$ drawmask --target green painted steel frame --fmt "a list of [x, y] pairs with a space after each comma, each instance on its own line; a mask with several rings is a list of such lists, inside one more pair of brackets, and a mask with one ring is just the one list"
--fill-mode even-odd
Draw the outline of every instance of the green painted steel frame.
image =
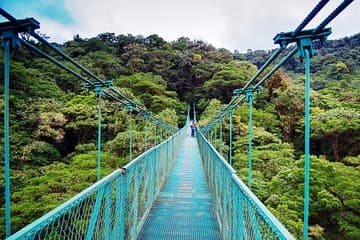
[[9, 22], [4, 22], [0, 23], [0, 34], [2, 38], [3, 42], [2, 46], [4, 50], [4, 173], [5, 203], [5, 233], [7, 237], [11, 235], [11, 212], [10, 169], [10, 134], [9, 107], [10, 78], [10, 51], [20, 47], [20, 42], [18, 37], [18, 33], [23, 32], [31, 32], [40, 27], [38, 22], [34, 19], [30, 18], [19, 20], [14, 19], [13, 17], [1, 8], [0, 7], [0, 12], [4, 17], [9, 19]]
[[102, 101], [101, 101], [104, 94], [103, 89], [103, 87], [109, 87], [113, 86], [113, 82], [114, 81], [110, 80], [109, 81], [101, 82], [97, 82], [92, 84], [86, 83], [84, 84], [85, 88], [89, 90], [93, 90], [96, 97], [97, 95], [98, 99], [98, 125], [97, 144], [97, 180], [101, 180], [101, 131], [102, 115], [102, 111], [101, 107]]
[[[275, 38], [275, 43], [279, 43], [282, 49], [291, 42], [297, 41], [299, 53], [305, 58], [305, 74], [306, 78], [305, 87], [305, 177], [304, 200], [304, 239], [307, 239], [308, 225], [308, 221], [309, 175], [310, 162], [309, 155], [310, 127], [310, 77], [309, 73], [310, 65], [310, 56], [314, 54], [312, 48], [305, 47], [311, 45], [312, 40], [319, 39], [323, 40], [331, 33], [330, 29], [323, 28], [350, 4], [354, 0], [344, 0], [316, 29], [301, 31], [329, 0], [322, 0], [300, 25], [295, 31], [287, 33], [280, 33]], [[8, 132], [9, 128], [8, 111], [8, 91], [9, 85], [7, 68], [9, 64], [9, 47], [8, 42], [5, 37], [5, 46], [4, 97], [5, 101], [4, 106], [4, 138], [5, 182], [6, 222], [6, 233], [10, 235], [10, 190], [9, 155]], [[0, 8], [1, 14], [10, 20], [10, 22], [1, 24], [1, 28], [8, 28], [9, 31], [14, 32], [15, 29], [22, 28], [21, 32], [28, 32], [38, 40], [52, 46], [40, 37], [31, 29], [30, 25], [38, 28], [38, 23], [32, 19], [28, 19], [30, 26], [23, 25], [28, 23], [17, 20]], [[109, 186], [106, 189], [98, 190], [98, 196], [96, 202], [102, 201], [100, 196], [105, 192], [105, 209], [109, 209], [111, 202]], [[80, 75], [56, 61], [51, 56], [45, 56], [49, 59], [86, 82], [88, 81]], [[274, 71], [285, 61], [290, 57], [286, 57], [261, 80], [254, 87], [260, 86], [267, 78]], [[246, 90], [251, 83], [260, 73], [265, 67], [263, 66], [255, 76], [247, 83], [246, 87], [233, 93], [239, 94]], [[169, 148], [159, 151], [155, 149], [155, 155], [152, 159], [158, 159], [158, 154], [169, 156]], [[229, 161], [231, 165], [232, 159], [231, 153], [232, 145], [232, 123], [230, 118], [230, 144]], [[221, 200], [226, 202], [232, 196], [236, 196], [236, 190], [232, 189], [231, 194], [223, 195]], [[230, 104], [224, 109], [231, 109], [237, 106], [239, 102], [236, 98], [230, 102], [235, 105]], [[145, 172], [145, 170], [134, 174], [136, 180], [134, 190], [140, 184], [138, 176]], [[248, 211], [250, 211], [250, 220], [254, 222], [257, 218], [249, 206]], [[115, 186], [127, 186], [128, 179], [120, 183], [117, 179]], [[282, 50], [277, 50], [265, 65], [270, 63]], [[36, 50], [33, 46], [20, 38], [20, 41], [30, 48]], [[109, 222], [110, 217], [109, 212], [105, 212], [105, 224]], [[253, 224], [253, 229], [257, 238], [258, 229], [257, 224]], [[105, 235], [109, 235], [109, 225], [105, 226]], [[218, 184], [214, 189], [223, 189], [225, 185]], [[94, 207], [93, 216], [97, 215], [96, 211], [102, 206]], [[221, 207], [223, 211], [227, 208], [228, 204], [223, 203]], [[99, 110], [99, 134], [101, 130], [100, 126], [101, 114]], [[244, 214], [240, 213], [237, 219], [244, 219]], [[241, 236], [247, 236], [247, 231], [245, 228]], [[110, 90], [121, 96], [123, 96], [114, 89]], [[154, 141], [156, 144], [156, 121], [155, 124], [155, 137]], [[247, 198], [239, 198], [238, 198], [241, 203]], [[224, 223], [223, 228], [231, 226], [228, 224]], [[118, 99], [109, 93], [105, 93], [109, 96]], [[221, 175], [221, 170], [217, 169], [216, 172]], [[194, 104], [194, 119], [196, 119], [195, 110]], [[174, 140], [170, 140], [172, 148]], [[98, 163], [99, 165], [100, 154], [98, 154]], [[293, 49], [288, 56], [293, 55]], [[231, 234], [225, 234], [225, 236], [234, 236]], [[97, 150], [100, 152], [100, 143]], [[37, 52], [43, 55], [39, 49]], [[216, 144], [216, 133], [214, 142]], [[85, 73], [90, 73], [86, 69]], [[222, 179], [227, 179], [223, 175]], [[118, 191], [115, 196], [119, 196]], [[123, 237], [126, 233], [121, 233]], [[66, 55], [60, 52], [62, 56]], [[94, 77], [93, 73], [89, 74]], [[56, 48], [56, 52], [60, 53]], [[98, 81], [102, 81], [96, 77]], [[117, 202], [116, 208], [119, 206]], [[155, 182], [159, 181], [157, 178]], [[120, 225], [125, 223], [121, 222]], [[250, 182], [248, 185], [251, 186]], [[224, 219], [228, 220], [226, 217]]]
[[308, 49], [305, 49], [305, 86], [305, 140], [304, 138], [305, 144], [305, 155], [304, 178], [304, 227], [303, 236], [304, 240], [308, 240], [308, 224], [309, 202], [309, 191], [310, 185], [309, 187], [310, 179], [310, 54]]
[[252, 118], [253, 100], [253, 90], [254, 89], [250, 88], [245, 91], [246, 95], [246, 101], [248, 102], [249, 108], [249, 114], [248, 133], [248, 188], [251, 189], [252, 175], [252, 148], [253, 128]]
[[128, 126], [129, 138], [129, 160], [132, 161], [132, 148], [133, 142], [132, 125], [132, 110], [133, 110], [131, 105], [129, 104], [128, 103], [126, 107], [129, 114], [129, 122]]
[[215, 212], [219, 225], [221, 233], [223, 239], [275, 239], [290, 240], [295, 239], [287, 230], [273, 215], [264, 205], [238, 177], [236, 172], [216, 150], [204, 136], [200, 131], [197, 131], [197, 138], [199, 145], [201, 156], [205, 173], [211, 193], [215, 202]]
[[231, 167], [232, 164], [232, 135], [233, 127], [232, 120], [233, 110], [231, 109], [228, 110], [229, 118], [229, 163]]
[[144, 151], [148, 150], [147, 149], [148, 133], [148, 131], [147, 122], [148, 118], [146, 114], [144, 117]]
[[5, 40], [4, 45], [4, 168], [5, 174], [4, 178], [5, 182], [5, 218], [6, 222], [5, 224], [6, 232], [6, 236], [10, 236], [11, 232], [11, 208], [10, 185], [10, 153], [9, 130], [9, 79], [10, 57], [10, 48], [11, 40]]
[[305, 64], [304, 62], [305, 72], [305, 114], [304, 118], [305, 122], [305, 127], [304, 132], [305, 130], [304, 142], [305, 148], [304, 155], [305, 153], [304, 166], [304, 214], [303, 219], [304, 223], [303, 230], [303, 239], [306, 240], [308, 239], [308, 226], [309, 204], [310, 180], [310, 57], [316, 53], [312, 47], [312, 41], [307, 38], [300, 40], [298, 47], [299, 49], [299, 58], [305, 58]]
[[[102, 114], [101, 103], [102, 95], [103, 93], [101, 87], [100, 89], [96, 89], [94, 93], [98, 95], [98, 130], [97, 149], [97, 180], [100, 180], [101, 178], [101, 132]], [[98, 86], [97, 88], [99, 88]]]
[[[297, 33], [293, 32], [281, 33], [277, 34], [274, 39], [275, 43], [279, 43], [283, 49], [288, 43], [296, 42], [297, 46], [298, 57], [303, 60], [305, 58], [304, 68], [305, 66], [305, 98], [304, 102], [305, 108], [304, 120], [305, 124], [304, 131], [304, 178], [304, 204], [303, 223], [304, 221], [303, 230], [303, 239], [306, 240], [308, 239], [308, 229], [309, 207], [310, 178], [310, 58], [317, 53], [313, 47], [313, 40], [320, 40], [321, 42], [325, 42], [326, 38], [332, 33], [331, 28], [324, 28], [326, 24], [323, 23], [327, 22], [334, 14], [339, 14], [341, 10], [339, 10], [351, 1], [344, 1], [339, 7], [339, 9], [337, 9], [315, 29], [305, 30]], [[342, 5], [346, 2], [349, 2], [344, 5]]]
[[220, 155], [222, 155], [223, 141], [222, 131], [222, 127], [223, 123], [221, 122], [223, 121], [221, 118], [220, 122], [219, 137], [219, 151]]

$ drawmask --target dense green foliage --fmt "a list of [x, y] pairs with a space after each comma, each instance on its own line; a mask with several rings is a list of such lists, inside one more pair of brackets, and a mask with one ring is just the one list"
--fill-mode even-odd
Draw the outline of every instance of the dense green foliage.
[[[10, 102], [11, 110], [11, 179], [13, 231], [34, 220], [96, 181], [97, 99], [83, 88], [84, 83], [23, 47], [12, 57]], [[205, 125], [230, 98], [234, 89], [242, 87], [272, 51], [259, 50], [233, 54], [225, 49], [217, 49], [202, 41], [193, 41], [184, 37], [168, 43], [156, 34], [147, 37], [104, 33], [93, 38], [83, 39], [79, 36], [59, 46], [64, 51], [103, 79], [113, 79], [115, 86], [122, 90], [128, 97], [136, 99], [168, 123], [181, 126], [184, 121], [188, 103], [197, 103], [197, 110], [201, 120], [199, 124]], [[312, 239], [360, 239], [360, 187], [359, 183], [360, 161], [360, 95], [360, 33], [352, 37], [329, 42], [326, 48], [317, 46], [319, 54], [312, 58], [312, 142], [310, 227]], [[303, 66], [295, 57], [266, 82], [262, 92], [255, 96], [254, 117], [253, 191], [274, 213], [294, 235], [301, 236], [302, 227], [303, 185]], [[144, 150], [144, 125], [148, 130], [148, 147], [153, 146], [153, 124], [138, 116], [130, 115], [116, 103], [104, 100], [102, 104], [103, 119], [102, 136], [102, 176], [127, 163], [129, 158], [129, 143], [128, 122], [133, 121], [133, 149], [135, 156]], [[245, 103], [234, 112], [234, 166], [242, 179], [246, 182], [247, 152], [247, 126], [248, 110]], [[0, 224], [4, 227], [4, 197], [0, 194]], [[228, 139], [229, 128], [227, 120], [224, 124], [224, 139]], [[228, 155], [229, 145], [223, 148], [223, 156]], [[3, 188], [4, 180], [1, 174], [0, 184]], [[3, 227], [0, 232], [0, 239], [4, 236]], [[4, 106], [1, 98], [0, 107]], [[0, 168], [3, 173], [2, 162]]]
[[[312, 78], [311, 107], [311, 150], [310, 197], [310, 235], [312, 239], [360, 239], [360, 185], [359, 181], [360, 177], [360, 97], [360, 33], [352, 37], [329, 42], [326, 48], [321, 48], [317, 45], [319, 54], [311, 59]], [[304, 104], [304, 86], [303, 67], [297, 59], [291, 59], [285, 66], [284, 70], [278, 71], [265, 83], [265, 89], [255, 97], [253, 116], [254, 127], [252, 165], [253, 172], [252, 189], [256, 194], [294, 235], [301, 239], [303, 223], [303, 198], [304, 166], [303, 154]], [[234, 113], [233, 120], [234, 124], [233, 165], [241, 179], [247, 183], [248, 115], [248, 107], [245, 102]], [[249, 51], [245, 54], [236, 53], [236, 58], [243, 61], [248, 60], [260, 67], [272, 51]], [[204, 111], [200, 124], [205, 126], [222, 106], [219, 101], [213, 100]], [[227, 119], [223, 124], [225, 136], [228, 132]], [[223, 155], [227, 158], [228, 150], [224, 150]]]

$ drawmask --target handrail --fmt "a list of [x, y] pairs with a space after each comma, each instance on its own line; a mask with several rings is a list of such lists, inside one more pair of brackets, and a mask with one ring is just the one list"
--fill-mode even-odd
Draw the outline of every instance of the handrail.
[[44, 228], [48, 225], [55, 221], [65, 213], [71, 209], [79, 205], [87, 198], [92, 194], [96, 193], [100, 188], [104, 188], [110, 182], [114, 179], [120, 177], [122, 173], [121, 174], [121, 169], [117, 169], [109, 175], [92, 185], [75, 196], [46, 214], [23, 228], [7, 239], [26, 239], [29, 237], [39, 229]]
[[204, 136], [200, 131], [197, 131], [197, 138], [199, 145], [201, 157], [211, 193], [215, 202], [215, 212], [220, 229], [222, 239], [273, 239], [292, 240], [294, 238], [280, 222], [237, 176], [236, 172], [216, 150]]
[[181, 130], [163, 142], [148, 150], [120, 169], [115, 170], [114, 172], [94, 184], [56, 208], [23, 228], [8, 238], [8, 240], [45, 239], [94, 239], [136, 239], [153, 204], [164, 183], [168, 177], [175, 161], [175, 156], [179, 145], [185, 136], [188, 129], [188, 122]]

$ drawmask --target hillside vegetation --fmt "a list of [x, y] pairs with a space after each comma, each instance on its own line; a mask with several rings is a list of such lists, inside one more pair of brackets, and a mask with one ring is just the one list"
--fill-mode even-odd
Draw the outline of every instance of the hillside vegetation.
[[[13, 231], [17, 230], [57, 206], [96, 181], [97, 100], [93, 93], [85, 90], [81, 81], [71, 76], [51, 63], [22, 47], [13, 56], [11, 66], [10, 118], [12, 217]], [[131, 98], [135, 98], [155, 114], [170, 123], [181, 127], [184, 122], [188, 104], [196, 103], [199, 124], [205, 125], [219, 109], [230, 100], [234, 89], [241, 88], [264, 62], [271, 52], [263, 50], [249, 50], [245, 53], [232, 53], [225, 49], [218, 49], [207, 43], [183, 37], [169, 43], [156, 34], [147, 37], [103, 33], [94, 38], [84, 39], [77, 35], [73, 40], [57, 46], [90, 70], [103, 79], [112, 79], [115, 85]], [[360, 33], [351, 37], [331, 41], [325, 46], [316, 45], [319, 54], [311, 59], [312, 80], [311, 105], [311, 169], [310, 232], [312, 239], [360, 239], [360, 71]], [[294, 235], [301, 239], [303, 203], [303, 136], [304, 81], [303, 64], [295, 58], [289, 61], [266, 82], [263, 91], [255, 96], [254, 111], [253, 191]], [[128, 125], [130, 118], [127, 112], [116, 103], [107, 100], [103, 101], [102, 177], [129, 161]], [[234, 112], [234, 168], [238, 171], [239, 177], [246, 181], [248, 107], [244, 103]], [[153, 145], [153, 124], [132, 116], [134, 154], [138, 156], [144, 149], [144, 123], [148, 128], [149, 147]], [[0, 225], [4, 226], [4, 198], [2, 193], [0, 197]], [[228, 123], [224, 122], [224, 139], [228, 139]], [[226, 159], [230, 147], [226, 146], [223, 154]], [[4, 228], [0, 229], [0, 238], [4, 237]], [[41, 44], [35, 43], [39, 48], [44, 49]], [[0, 184], [3, 189], [3, 173]], [[3, 101], [1, 97], [0, 104], [3, 110]], [[2, 161], [0, 169], [4, 173]], [[3, 135], [3, 125], [0, 130]]]

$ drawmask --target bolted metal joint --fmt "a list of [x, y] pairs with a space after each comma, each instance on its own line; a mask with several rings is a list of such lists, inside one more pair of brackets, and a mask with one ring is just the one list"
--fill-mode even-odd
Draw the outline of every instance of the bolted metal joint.
[[11, 50], [14, 50], [20, 47], [20, 41], [18, 35], [18, 33], [31, 33], [35, 31], [33, 30], [40, 28], [40, 26], [39, 22], [32, 18], [25, 18], [27, 19], [23, 19], [19, 20], [15, 19], [13, 21], [5, 22], [0, 23], [0, 34], [3, 38], [5, 41], [8, 40], [11, 42]]
[[118, 105], [119, 109], [121, 110], [126, 107], [126, 104], [122, 102], [119, 102]]
[[127, 112], [131, 113], [133, 111], [133, 107], [132, 104], [129, 103], [127, 104], [126, 105]]
[[150, 118], [149, 117], [147, 112], [145, 112], [141, 113], [142, 116], [145, 121], [146, 121]]
[[121, 175], [125, 176], [127, 172], [127, 168], [124, 167], [120, 169]]
[[84, 86], [87, 90], [94, 90], [95, 96], [102, 96], [104, 93], [102, 89], [103, 88], [105, 87], [110, 88], [113, 86], [113, 81], [111, 80], [107, 80], [109, 81], [101, 81], [103, 82], [98, 81], [89, 83], [85, 83]]
[[291, 43], [296, 43], [298, 47], [298, 54], [300, 59], [306, 58], [305, 57], [304, 49], [305, 49], [309, 50], [310, 56], [311, 57], [315, 55], [315, 51], [312, 46], [312, 42], [316, 40], [320, 40], [321, 43], [324, 44], [327, 38], [332, 32], [331, 28], [327, 28], [320, 30], [314, 29], [304, 30], [300, 32], [282, 32], [277, 34], [274, 38], [274, 42], [275, 44], [279, 44], [281, 48], [286, 48], [287, 45]]
[[2, 32], [2, 36], [4, 40], [2, 46], [2, 48], [5, 48], [5, 43], [6, 41], [10, 41], [10, 45], [11, 51], [13, 51], [21, 46], [21, 44], [19, 39], [18, 34], [13, 31], [4, 31], [6, 32]]
[[94, 90], [95, 97], [96, 96], [102, 96], [103, 94], [103, 92], [102, 87], [98, 86], [96, 86]]
[[245, 92], [245, 100], [249, 103], [253, 98], [253, 93], [254, 89], [251, 87], [250, 87], [246, 89]]
[[306, 48], [309, 52], [310, 56], [311, 57], [316, 55], [316, 52], [314, 48], [313, 47], [312, 40], [309, 38], [302, 38], [304, 39], [300, 39], [297, 44], [298, 46], [298, 56], [300, 59], [304, 59], [305, 57], [305, 50]]
[[257, 94], [261, 94], [260, 93], [263, 89], [263, 87], [262, 86], [259, 86], [253, 90], [257, 92]]
[[237, 96], [241, 95], [242, 94], [244, 90], [241, 88], [237, 89], [236, 88], [233, 92], [234, 95]]

